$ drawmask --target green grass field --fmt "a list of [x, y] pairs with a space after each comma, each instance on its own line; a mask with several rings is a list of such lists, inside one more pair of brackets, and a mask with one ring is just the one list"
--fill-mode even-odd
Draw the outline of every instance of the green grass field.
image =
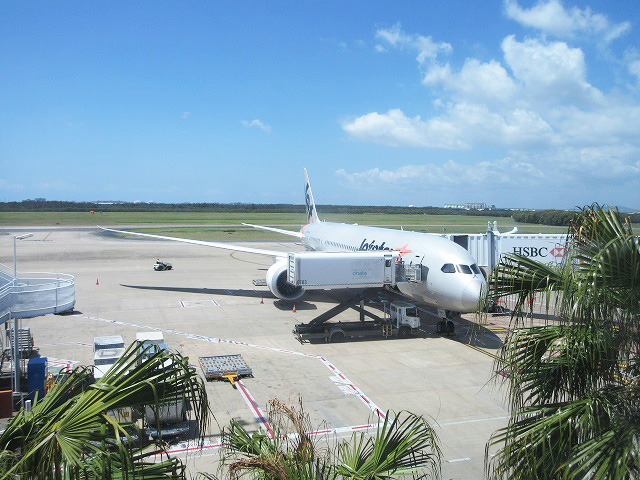
[[[296, 213], [209, 213], [177, 212], [118, 212], [96, 213], [92, 215], [87, 212], [1, 212], [0, 217], [0, 227], [19, 226], [92, 226], [97, 225], [130, 228], [148, 233], [205, 240], [234, 241], [260, 241], [283, 240], [287, 237], [274, 233], [262, 231], [240, 225], [246, 223], [273, 226], [298, 231], [304, 222], [304, 215]], [[500, 231], [505, 232], [516, 226], [521, 233], [566, 233], [566, 227], [560, 227], [526, 224], [518, 224], [508, 217], [501, 217], [453, 215], [391, 214], [321, 214], [321, 219], [328, 221], [395, 228], [421, 232], [440, 233], [483, 233], [487, 227], [487, 222], [497, 220]]]

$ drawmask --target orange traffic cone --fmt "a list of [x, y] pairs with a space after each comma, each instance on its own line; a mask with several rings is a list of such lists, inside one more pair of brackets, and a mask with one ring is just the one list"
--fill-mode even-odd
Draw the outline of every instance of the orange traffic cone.
[[261, 299], [260, 304], [264, 304], [263, 297], [261, 297]]
[[294, 303], [292, 311], [294, 313], [296, 313], [296, 306]]
[[99, 281], [98, 278], [96, 281], [96, 285], [99, 285]]

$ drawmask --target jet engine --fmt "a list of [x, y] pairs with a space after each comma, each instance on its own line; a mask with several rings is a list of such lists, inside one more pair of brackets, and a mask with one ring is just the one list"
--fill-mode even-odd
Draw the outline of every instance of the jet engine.
[[279, 261], [275, 263], [268, 269], [266, 277], [266, 282], [269, 289], [275, 296], [281, 299], [291, 301], [296, 300], [304, 294], [304, 289], [301, 287], [293, 285], [287, 281], [287, 266], [286, 261]]

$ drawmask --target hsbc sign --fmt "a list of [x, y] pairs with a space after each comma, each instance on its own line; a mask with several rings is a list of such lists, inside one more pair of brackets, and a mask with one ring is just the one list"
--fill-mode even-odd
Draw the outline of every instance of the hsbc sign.
[[565, 248], [560, 246], [556, 246], [553, 248], [544, 247], [526, 246], [515, 246], [511, 248], [514, 250], [511, 253], [531, 258], [536, 258], [543, 257], [541, 258], [551, 257], [559, 259], [563, 258], [565, 254]]
[[497, 238], [496, 247], [496, 253], [499, 255], [508, 253], [523, 256], [547, 264], [557, 264], [563, 261], [566, 254], [565, 242], [566, 240], [566, 235], [505, 235]]

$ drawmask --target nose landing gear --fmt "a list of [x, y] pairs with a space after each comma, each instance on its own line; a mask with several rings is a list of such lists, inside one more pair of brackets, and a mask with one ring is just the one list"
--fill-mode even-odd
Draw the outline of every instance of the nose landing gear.
[[441, 309], [438, 309], [438, 315], [442, 320], [438, 322], [436, 327], [437, 333], [451, 335], [455, 332], [455, 323], [450, 319], [459, 315], [459, 313]]

